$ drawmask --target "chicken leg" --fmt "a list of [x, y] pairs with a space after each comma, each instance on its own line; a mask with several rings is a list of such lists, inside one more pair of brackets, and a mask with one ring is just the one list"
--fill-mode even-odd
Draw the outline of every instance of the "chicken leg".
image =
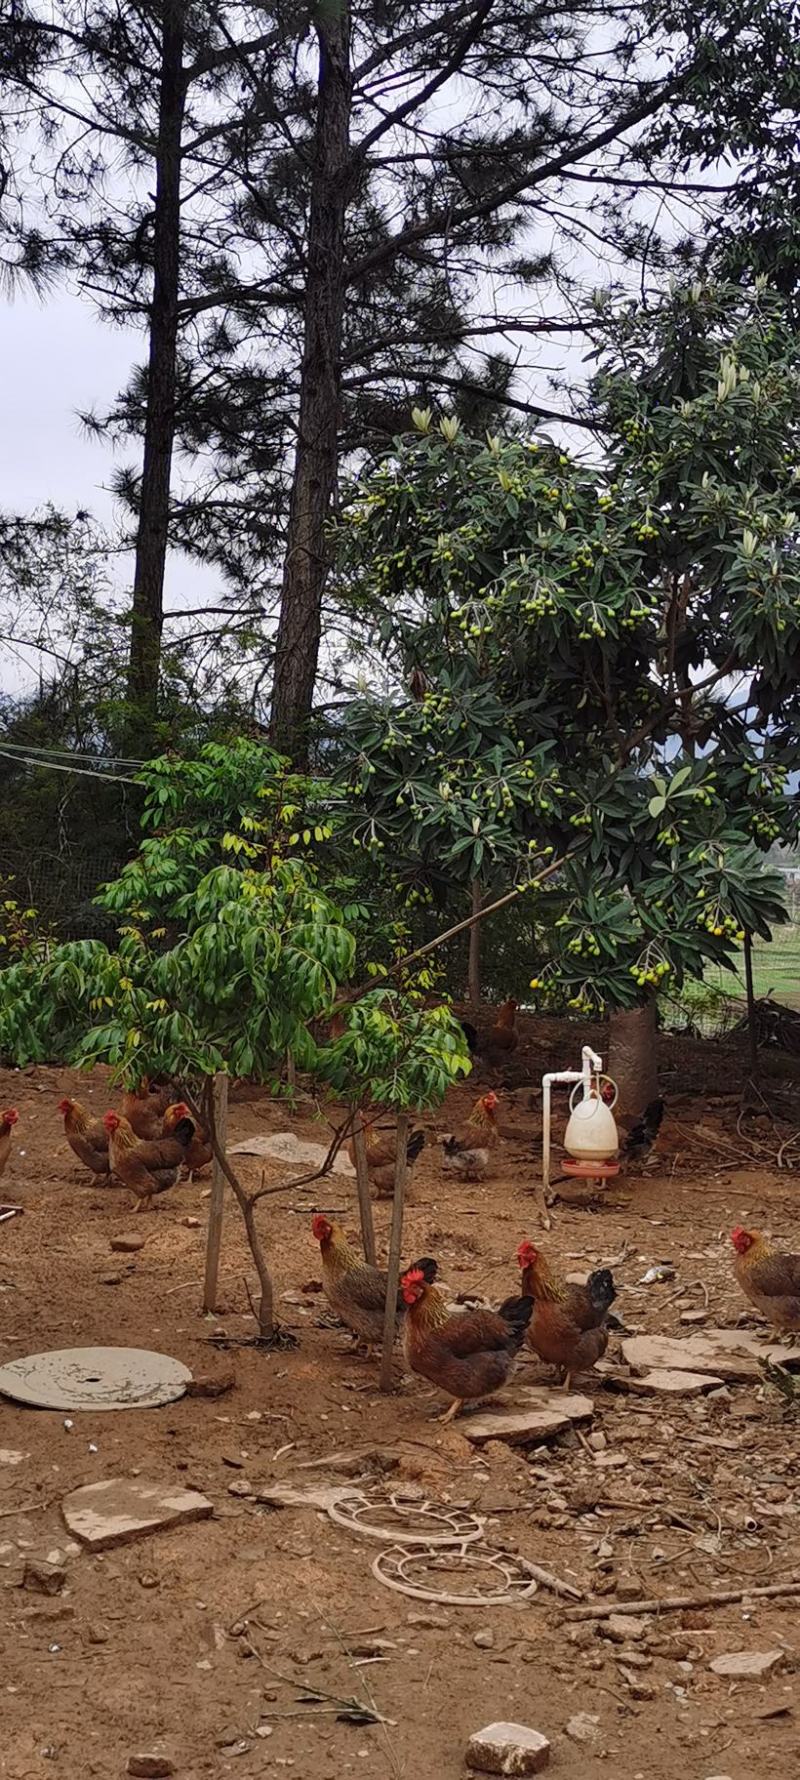
[[444, 1414], [437, 1418], [438, 1422], [442, 1425], [449, 1423], [459, 1412], [462, 1408], [464, 1399], [455, 1398]]

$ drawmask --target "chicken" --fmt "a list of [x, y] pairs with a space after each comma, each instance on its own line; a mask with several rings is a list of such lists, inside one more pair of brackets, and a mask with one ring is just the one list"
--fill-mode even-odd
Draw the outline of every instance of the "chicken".
[[122, 1117], [127, 1120], [136, 1136], [144, 1140], [157, 1140], [161, 1135], [163, 1117], [172, 1100], [172, 1088], [170, 1084], [157, 1083], [145, 1077], [139, 1083], [136, 1091], [125, 1093], [122, 1099], [121, 1108]]
[[12, 1107], [5, 1110], [0, 1116], [0, 1178], [4, 1174], [10, 1154], [13, 1128], [17, 1124], [19, 1117], [18, 1109]]
[[[387, 1272], [365, 1262], [359, 1254], [351, 1248], [340, 1226], [320, 1213], [312, 1218], [312, 1232], [320, 1247], [323, 1276], [323, 1289], [331, 1309], [348, 1327], [362, 1345], [368, 1348], [382, 1345], [387, 1285]], [[404, 1311], [402, 1297], [398, 1290], [397, 1303], [398, 1320]], [[435, 1275], [436, 1264], [430, 1261], [427, 1265]]]
[[92, 1119], [82, 1103], [75, 1099], [65, 1098], [60, 1101], [58, 1109], [64, 1119], [64, 1130], [69, 1146], [78, 1160], [96, 1176], [106, 1176], [110, 1174], [109, 1145], [109, 1134], [102, 1119]]
[[[612, 1273], [608, 1268], [592, 1271], [585, 1284], [559, 1281], [565, 1295], [564, 1300], [570, 1316], [582, 1331], [605, 1325], [608, 1312], [617, 1295]], [[554, 1272], [551, 1265], [541, 1250], [525, 1239], [518, 1247], [517, 1259], [522, 1272], [521, 1289], [524, 1294], [530, 1294], [536, 1299], [540, 1281], [553, 1282]]]
[[401, 1295], [407, 1309], [403, 1331], [406, 1362], [410, 1370], [429, 1380], [453, 1399], [440, 1421], [449, 1422], [465, 1403], [490, 1395], [502, 1387], [510, 1377], [534, 1307], [532, 1297], [508, 1298], [496, 1312], [485, 1308], [450, 1314], [441, 1291], [434, 1285], [424, 1261], [417, 1263], [401, 1277]]
[[[186, 1150], [186, 1165], [189, 1181], [197, 1173], [209, 1165], [213, 1157], [213, 1150], [204, 1126], [195, 1123], [193, 1137]], [[190, 1118], [189, 1107], [183, 1102], [177, 1102], [167, 1107], [163, 1117], [161, 1135], [165, 1137], [171, 1136], [180, 1122]]]
[[510, 998], [502, 1004], [495, 1022], [484, 1040], [483, 1049], [491, 1061], [498, 1062], [505, 1056], [509, 1055], [518, 1047], [519, 1035], [516, 1024], [517, 1002], [514, 998]]
[[443, 1150], [443, 1167], [465, 1179], [483, 1179], [488, 1167], [490, 1152], [501, 1139], [496, 1114], [499, 1097], [491, 1090], [477, 1101], [467, 1122], [452, 1133], [443, 1135], [439, 1140]]
[[736, 1253], [733, 1266], [736, 1279], [744, 1294], [773, 1327], [786, 1334], [800, 1332], [800, 1256], [775, 1249], [760, 1232], [737, 1227], [731, 1233], [731, 1240]]
[[[368, 1166], [369, 1179], [372, 1197], [376, 1199], [392, 1197], [394, 1192], [396, 1163], [394, 1161], [377, 1167]], [[413, 1133], [409, 1139], [406, 1148], [406, 1159], [408, 1171], [412, 1169], [414, 1163], [425, 1145], [425, 1134], [420, 1130]]]
[[565, 1387], [569, 1389], [574, 1374], [592, 1368], [605, 1352], [608, 1340], [605, 1318], [616, 1293], [611, 1272], [605, 1268], [591, 1274], [585, 1286], [577, 1286], [559, 1278], [541, 1252], [528, 1243], [522, 1243], [518, 1252], [518, 1260], [523, 1269], [523, 1286], [533, 1294], [534, 1310], [528, 1333], [528, 1343], [541, 1359], [560, 1368], [564, 1376]]
[[177, 1121], [171, 1136], [152, 1140], [138, 1140], [128, 1120], [114, 1111], [105, 1113], [103, 1124], [109, 1135], [109, 1156], [112, 1169], [120, 1181], [137, 1196], [136, 1210], [141, 1212], [151, 1208], [153, 1196], [175, 1185], [195, 1132], [194, 1122], [188, 1118]]
[[659, 1097], [650, 1102], [642, 1115], [631, 1127], [620, 1147], [620, 1158], [626, 1170], [643, 1162], [651, 1152], [656, 1142], [662, 1123], [665, 1104], [663, 1098]]
[[[372, 1176], [376, 1168], [394, 1167], [396, 1157], [396, 1130], [379, 1130], [374, 1120], [368, 1120], [361, 1114], [361, 1124], [364, 1138], [368, 1172]], [[353, 1166], [356, 1165], [355, 1143], [352, 1137], [346, 1147], [346, 1152]], [[424, 1135], [420, 1132], [416, 1131], [411, 1133], [409, 1142], [414, 1142], [418, 1137], [422, 1140], [416, 1153], [424, 1146]]]

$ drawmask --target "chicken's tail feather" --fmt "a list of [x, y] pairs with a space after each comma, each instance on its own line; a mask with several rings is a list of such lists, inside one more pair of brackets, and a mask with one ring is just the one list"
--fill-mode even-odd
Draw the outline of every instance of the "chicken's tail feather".
[[531, 1295], [510, 1297], [500, 1305], [497, 1313], [509, 1329], [509, 1345], [512, 1352], [517, 1352], [525, 1338], [525, 1333], [534, 1310], [534, 1300]]

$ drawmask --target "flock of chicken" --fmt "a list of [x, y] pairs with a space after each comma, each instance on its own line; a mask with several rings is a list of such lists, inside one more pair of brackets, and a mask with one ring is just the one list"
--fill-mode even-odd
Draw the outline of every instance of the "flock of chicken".
[[[402, 1272], [396, 1304], [396, 1332], [402, 1335], [407, 1366], [450, 1397], [446, 1422], [465, 1404], [492, 1395], [507, 1382], [525, 1343], [543, 1361], [558, 1368], [568, 1389], [573, 1377], [594, 1367], [606, 1351], [617, 1287], [607, 1267], [591, 1273], [584, 1285], [565, 1280], [540, 1248], [525, 1239], [518, 1247], [519, 1291], [494, 1309], [480, 1302], [455, 1307], [437, 1284], [437, 1260], [423, 1256]], [[134, 1193], [137, 1211], [147, 1210], [157, 1195], [209, 1165], [213, 1154], [207, 1135], [184, 1101], [174, 1101], [172, 1084], [145, 1080], [101, 1119], [91, 1117], [81, 1102], [67, 1097], [59, 1103], [66, 1139], [78, 1160], [96, 1178], [114, 1178]], [[369, 1264], [351, 1247], [339, 1225], [320, 1214], [313, 1217], [312, 1230], [321, 1250], [323, 1289], [332, 1310], [368, 1352], [382, 1344], [387, 1288], [387, 1273]], [[735, 1278], [747, 1298], [775, 1329], [793, 1337], [800, 1329], [800, 1256], [776, 1251], [759, 1232], [738, 1227], [732, 1233]], [[491, 1089], [479, 1097], [464, 1125], [440, 1136], [443, 1169], [463, 1179], [483, 1180], [500, 1139], [497, 1094]], [[392, 1196], [395, 1177], [397, 1136], [364, 1119], [362, 1127], [370, 1189], [376, 1198]], [[493, 1061], [514, 1050], [517, 1042], [516, 1003], [510, 999], [500, 1010], [494, 1026], [482, 1039], [474, 1027], [463, 1021], [469, 1049]], [[632, 1127], [623, 1143], [623, 1157], [637, 1161], [652, 1147], [661, 1122], [664, 1102], [658, 1101]], [[19, 1115], [15, 1107], [0, 1113], [0, 1177], [4, 1172]], [[424, 1132], [415, 1130], [407, 1142], [407, 1163], [411, 1168], [425, 1145]], [[357, 1161], [352, 1138], [348, 1148], [351, 1162]]]
[[[594, 1270], [583, 1284], [563, 1279], [541, 1248], [524, 1239], [517, 1249], [521, 1291], [494, 1308], [482, 1305], [454, 1309], [436, 1283], [439, 1266], [433, 1257], [421, 1257], [401, 1273], [396, 1306], [396, 1334], [401, 1334], [407, 1367], [450, 1397], [452, 1403], [440, 1420], [449, 1422], [465, 1403], [488, 1397], [507, 1384], [525, 1342], [542, 1361], [557, 1367], [568, 1390], [574, 1376], [592, 1369], [605, 1354], [616, 1287], [609, 1268]], [[320, 1247], [324, 1293], [333, 1312], [368, 1353], [382, 1344], [388, 1282], [386, 1272], [365, 1262], [336, 1222], [319, 1213], [312, 1219], [312, 1232]], [[800, 1257], [775, 1250], [759, 1232], [736, 1228], [732, 1233], [735, 1278], [755, 1308], [786, 1336], [800, 1330]]]
[[[59, 1103], [66, 1139], [77, 1160], [96, 1178], [113, 1177], [135, 1194], [137, 1212], [150, 1208], [154, 1196], [173, 1187], [182, 1173], [190, 1178], [211, 1162], [212, 1151], [204, 1128], [189, 1116], [189, 1107], [183, 1102], [172, 1102], [172, 1087], [144, 1080], [136, 1091], [124, 1094], [119, 1112], [110, 1109], [102, 1119], [92, 1118], [80, 1101], [66, 1097]], [[0, 1114], [0, 1178], [8, 1160], [12, 1134], [20, 1116], [14, 1107]]]

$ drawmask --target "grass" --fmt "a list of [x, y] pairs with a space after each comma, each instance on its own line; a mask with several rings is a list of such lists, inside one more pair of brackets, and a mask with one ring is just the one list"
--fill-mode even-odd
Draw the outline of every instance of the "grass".
[[[770, 942], [755, 939], [753, 945], [753, 967], [754, 991], [757, 999], [772, 994], [775, 999], [789, 1006], [800, 1007], [800, 924], [793, 923], [776, 929]], [[735, 968], [729, 971], [711, 967], [705, 972], [705, 979], [737, 999], [745, 999], [744, 957], [742, 952]]]

